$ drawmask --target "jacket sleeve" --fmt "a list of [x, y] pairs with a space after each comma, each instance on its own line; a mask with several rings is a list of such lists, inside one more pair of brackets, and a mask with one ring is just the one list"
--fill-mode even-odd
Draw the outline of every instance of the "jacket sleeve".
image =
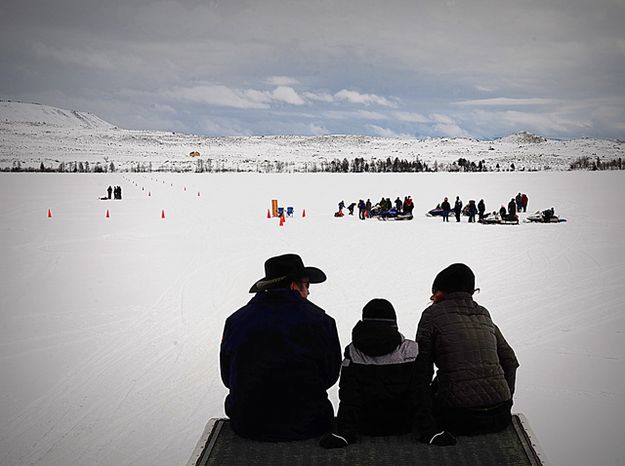
[[359, 413], [362, 408], [362, 401], [361, 388], [357, 378], [358, 369], [351, 359], [348, 346], [345, 350], [345, 358], [342, 364], [339, 385], [339, 405], [337, 417], [337, 428], [338, 434], [344, 436], [351, 444], [358, 436]]
[[495, 324], [495, 331], [497, 343], [497, 351], [500, 364], [503, 369], [506, 381], [510, 390], [512, 396], [515, 390], [516, 371], [519, 366], [519, 364], [514, 352], [503, 336], [499, 328]]
[[230, 356], [226, 348], [227, 343], [229, 334], [229, 323], [226, 319], [220, 347], [220, 365], [221, 377], [224, 384], [227, 388], [230, 388]]
[[416, 399], [415, 429], [422, 437], [436, 431], [438, 426], [434, 417], [432, 402], [433, 397], [431, 385], [434, 371], [434, 356], [435, 330], [428, 308], [423, 313], [418, 325], [416, 339], [418, 346], [418, 353], [415, 364], [416, 378], [415, 378], [417, 401]]
[[326, 336], [327, 340], [325, 345], [324, 360], [324, 367], [326, 388], [330, 388], [337, 382], [341, 368], [341, 364], [342, 360], [341, 355], [341, 348], [335, 321], [331, 317], [327, 316]]

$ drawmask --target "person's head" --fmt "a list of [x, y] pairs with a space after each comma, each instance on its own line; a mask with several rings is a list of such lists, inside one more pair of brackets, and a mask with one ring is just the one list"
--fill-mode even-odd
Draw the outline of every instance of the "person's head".
[[396, 325], [396, 313], [392, 305], [388, 300], [381, 298], [376, 298], [371, 300], [363, 307], [362, 314], [362, 321], [379, 321], [393, 323]]
[[475, 289], [475, 276], [472, 270], [466, 265], [462, 263], [456, 263], [449, 266], [438, 273], [434, 280], [432, 287], [432, 295], [431, 300], [435, 303], [442, 301], [447, 294], [455, 292], [466, 292], [473, 295]]
[[324, 272], [317, 268], [304, 266], [303, 262], [300, 256], [296, 254], [285, 254], [278, 256], [272, 257], [267, 260], [264, 265], [265, 271], [265, 276], [256, 282], [250, 289], [250, 293], [254, 293], [279, 288], [287, 288], [298, 292], [305, 300], [309, 294], [309, 287], [311, 283], [320, 283], [326, 281], [326, 276]]

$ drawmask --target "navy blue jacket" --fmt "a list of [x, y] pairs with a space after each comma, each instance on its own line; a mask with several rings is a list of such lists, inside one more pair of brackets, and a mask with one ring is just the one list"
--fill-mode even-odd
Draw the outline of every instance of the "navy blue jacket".
[[258, 293], [243, 307], [230, 316], [226, 321], [221, 345], [220, 362], [222, 380], [230, 392], [226, 399], [225, 408], [233, 430], [242, 437], [267, 441], [281, 441], [311, 438], [322, 434], [331, 428], [334, 412], [326, 392], [338, 379], [341, 362], [341, 351], [335, 321], [320, 308], [302, 297], [295, 291], [278, 289]]

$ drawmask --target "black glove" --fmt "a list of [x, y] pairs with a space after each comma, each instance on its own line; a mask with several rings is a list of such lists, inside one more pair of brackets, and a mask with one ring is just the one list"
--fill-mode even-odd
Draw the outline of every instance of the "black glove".
[[349, 445], [349, 441], [344, 437], [334, 433], [327, 433], [322, 436], [319, 442], [319, 445], [324, 448], [327, 449], [343, 448]]
[[450, 433], [446, 431], [442, 431], [429, 435], [423, 435], [420, 440], [430, 445], [443, 446], [451, 446], [456, 444], [457, 442], [456, 438]]

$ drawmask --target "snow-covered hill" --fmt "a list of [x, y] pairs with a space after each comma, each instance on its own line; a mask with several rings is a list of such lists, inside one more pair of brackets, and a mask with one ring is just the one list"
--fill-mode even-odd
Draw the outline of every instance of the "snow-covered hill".
[[[418, 159], [430, 166], [451, 164], [461, 158], [477, 164], [481, 161], [492, 171], [498, 165], [504, 171], [514, 164], [516, 169], [537, 170], [551, 169], [566, 170], [572, 161], [582, 157], [610, 160], [623, 157], [625, 150], [623, 141], [588, 139], [564, 140], [551, 140], [524, 132], [491, 141], [461, 138], [417, 139], [341, 135], [313, 136], [210, 137], [159, 131], [141, 131], [120, 129], [91, 114], [61, 109], [44, 105], [2, 101], [0, 105], [0, 169], [13, 166], [18, 160], [22, 168], [37, 167], [43, 162], [46, 167], [56, 168], [59, 163], [86, 162], [108, 166], [112, 161], [118, 170], [128, 170], [140, 163], [143, 168], [193, 170], [199, 162], [210, 170], [266, 171], [275, 168], [274, 162], [286, 162], [287, 170], [315, 171], [334, 159], [404, 159], [411, 161]], [[200, 151], [200, 159], [188, 155], [193, 151]]]
[[38, 126], [49, 126], [69, 128], [110, 129], [114, 126], [93, 114], [89, 113], [63, 109], [40, 104], [9, 101], [0, 101], [0, 120], [6, 123], [23, 124], [28, 124]]

